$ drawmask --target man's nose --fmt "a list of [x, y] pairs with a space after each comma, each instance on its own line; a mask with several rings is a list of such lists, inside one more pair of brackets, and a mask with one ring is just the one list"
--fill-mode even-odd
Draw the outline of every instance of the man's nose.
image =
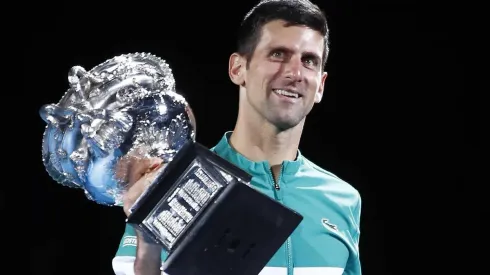
[[286, 64], [285, 68], [286, 78], [290, 79], [292, 81], [301, 81], [302, 77], [302, 63], [300, 58], [295, 57], [291, 57]]

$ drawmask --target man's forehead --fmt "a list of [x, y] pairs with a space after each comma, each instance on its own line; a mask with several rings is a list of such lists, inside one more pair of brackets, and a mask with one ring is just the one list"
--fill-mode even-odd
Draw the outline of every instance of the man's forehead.
[[324, 43], [324, 38], [320, 32], [303, 25], [291, 25], [284, 21], [280, 20], [275, 20], [270, 22], [269, 22], [262, 27], [261, 36], [258, 45], [266, 48], [284, 47], [289, 48], [292, 50], [297, 50], [321, 53], [323, 51]]

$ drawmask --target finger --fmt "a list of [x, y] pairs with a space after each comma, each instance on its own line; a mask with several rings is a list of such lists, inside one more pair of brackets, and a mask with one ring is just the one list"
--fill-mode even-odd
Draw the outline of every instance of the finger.
[[145, 174], [134, 184], [135, 186], [135, 192], [143, 192], [150, 184], [154, 182], [155, 179], [158, 175], [161, 169], [160, 169], [163, 165], [162, 161], [154, 160], [154, 163], [150, 166]]
[[149, 173], [156, 168], [162, 163], [162, 160], [158, 158], [152, 158], [148, 159], [144, 159], [133, 162], [131, 169], [130, 167], [129, 179], [129, 183], [132, 184], [137, 181], [144, 176], [144, 175]]
[[149, 159], [138, 159], [140, 160], [135, 160], [131, 162], [128, 172], [128, 181], [130, 185], [131, 185], [138, 181], [146, 172], [148, 168], [151, 164], [151, 160]]
[[150, 173], [156, 170], [157, 170], [157, 168], [161, 166], [163, 162], [161, 159], [157, 158], [151, 158], [150, 160], [150, 164], [147, 170], [146, 169], [146, 173]]
[[156, 170], [155, 170], [151, 172], [143, 175], [140, 179], [130, 186], [130, 187], [125, 196], [126, 198], [126, 203], [128, 203], [132, 206], [135, 201], [140, 197], [151, 184], [154, 181], [158, 171]]
[[126, 184], [128, 184], [130, 180], [129, 181], [130, 174], [131, 174], [133, 170], [135, 165], [143, 159], [142, 157], [137, 156], [133, 154], [128, 154], [119, 159], [119, 160], [116, 165], [115, 169], [115, 173], [116, 179], [118, 179], [121, 183]]
[[161, 170], [160, 168], [165, 164], [159, 159], [151, 159], [152, 163], [149, 169], [153, 169], [145, 174], [135, 182], [129, 186], [125, 193], [123, 197], [124, 208], [127, 215], [129, 210], [137, 200], [154, 180]]

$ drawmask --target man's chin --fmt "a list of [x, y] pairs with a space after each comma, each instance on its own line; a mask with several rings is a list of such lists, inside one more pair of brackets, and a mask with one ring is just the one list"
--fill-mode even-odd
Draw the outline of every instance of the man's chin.
[[294, 128], [299, 125], [302, 121], [304, 119], [289, 117], [280, 117], [282, 118], [277, 118], [271, 121], [272, 124], [280, 131], [286, 131]]

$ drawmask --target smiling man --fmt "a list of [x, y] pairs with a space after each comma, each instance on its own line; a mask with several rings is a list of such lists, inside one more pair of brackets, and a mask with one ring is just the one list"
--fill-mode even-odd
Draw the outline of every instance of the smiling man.
[[[305, 120], [315, 104], [321, 101], [327, 76], [324, 68], [328, 55], [328, 29], [325, 16], [317, 6], [307, 1], [289, 0], [261, 1], [246, 15], [241, 25], [237, 52], [232, 54], [229, 60], [229, 77], [239, 87], [239, 108], [237, 121], [234, 130], [226, 133], [212, 150], [222, 157], [238, 166], [253, 176], [252, 185], [258, 190], [300, 213], [305, 219], [277, 252], [260, 274], [265, 275], [320, 275], [361, 274], [359, 248], [361, 199], [357, 190], [333, 174], [317, 166], [300, 153], [299, 146]], [[161, 274], [159, 268], [166, 255], [158, 245], [149, 243], [128, 224], [113, 264], [115, 274]], [[135, 178], [125, 200], [124, 207], [126, 214], [143, 189], [145, 180]], [[150, 159], [134, 165], [134, 174], [141, 175], [140, 171], [147, 171], [154, 164]]]

